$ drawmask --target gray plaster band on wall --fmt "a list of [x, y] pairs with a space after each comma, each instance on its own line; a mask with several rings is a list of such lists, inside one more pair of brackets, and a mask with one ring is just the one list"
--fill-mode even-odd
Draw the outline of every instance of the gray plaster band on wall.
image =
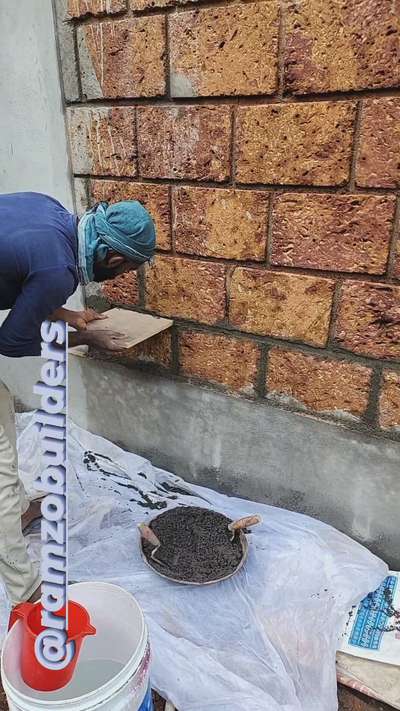
[[81, 425], [131, 450], [151, 459], [154, 464], [174, 472], [191, 481], [204, 484], [231, 494], [296, 510], [324, 520], [362, 542], [395, 566], [400, 565], [400, 531], [398, 525], [400, 490], [400, 443], [355, 432], [313, 418], [222, 394], [208, 389], [133, 370], [114, 364], [74, 357], [70, 377], [71, 396], [70, 415]]
[[63, 84], [64, 96], [67, 101], [78, 101], [80, 97], [78, 71], [75, 41], [75, 31], [73, 26], [70, 21], [70, 17], [68, 13], [68, 0], [53, 0], [55, 15], [57, 26], [58, 44], [60, 64]]
[[103, 98], [103, 91], [100, 83], [98, 79], [91, 55], [88, 49], [86, 39], [86, 27], [79, 27], [77, 33], [77, 39], [80, 65], [82, 86], [82, 91], [84, 96], [89, 99]]

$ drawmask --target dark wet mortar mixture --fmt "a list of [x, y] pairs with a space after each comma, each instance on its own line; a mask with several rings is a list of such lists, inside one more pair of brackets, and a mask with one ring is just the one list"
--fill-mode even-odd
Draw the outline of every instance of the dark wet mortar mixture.
[[149, 525], [162, 543], [155, 556], [163, 563], [150, 558], [154, 547], [146, 541], [142, 542], [143, 551], [150, 565], [160, 573], [185, 582], [206, 583], [223, 578], [235, 572], [242, 560], [243, 550], [239, 534], [231, 541], [231, 532], [227, 529], [231, 520], [222, 514], [199, 507], [176, 507], [158, 515]]

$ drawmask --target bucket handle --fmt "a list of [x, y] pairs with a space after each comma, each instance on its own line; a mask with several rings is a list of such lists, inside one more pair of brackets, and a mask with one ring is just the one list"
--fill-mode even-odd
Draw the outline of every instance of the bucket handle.
[[36, 604], [28, 602], [24, 602], [16, 605], [11, 611], [9, 622], [8, 632], [18, 620], [25, 620], [32, 609]]

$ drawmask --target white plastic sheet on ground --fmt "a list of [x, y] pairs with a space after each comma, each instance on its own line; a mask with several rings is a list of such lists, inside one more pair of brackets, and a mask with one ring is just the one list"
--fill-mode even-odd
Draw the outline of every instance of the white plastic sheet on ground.
[[[77, 427], [72, 427], [70, 443], [70, 532], [69, 571], [72, 580], [102, 580], [119, 584], [135, 595], [144, 610], [150, 630], [153, 653], [152, 681], [154, 686], [182, 711], [333, 711], [337, 708], [335, 657], [338, 636], [344, 617], [352, 605], [378, 586], [387, 573], [387, 566], [362, 547], [334, 529], [314, 519], [284, 510], [226, 496], [204, 488], [188, 484], [170, 473], [154, 468], [151, 463]], [[189, 504], [215, 508], [233, 518], [260, 512], [264, 522], [250, 534], [250, 554], [245, 568], [231, 580], [209, 587], [188, 587], [170, 583], [154, 574], [144, 563], [139, 554], [136, 524], [155, 515], [158, 508]], [[21, 416], [20, 465], [24, 480], [30, 485], [39, 471], [38, 434], [28, 415]], [[7, 615], [5, 595], [0, 591], [0, 611], [3, 630]], [[32, 554], [39, 554], [38, 535], [31, 537]], [[264, 476], [268, 477], [268, 462]]]

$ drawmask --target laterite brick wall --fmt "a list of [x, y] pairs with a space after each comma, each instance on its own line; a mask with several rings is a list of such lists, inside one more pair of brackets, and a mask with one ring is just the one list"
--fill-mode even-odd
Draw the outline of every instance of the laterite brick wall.
[[59, 0], [58, 9], [64, 81], [75, 183], [81, 207], [96, 200], [140, 199], [151, 211], [158, 229], [158, 253], [155, 265], [144, 274], [123, 276], [103, 288], [109, 302], [175, 318], [175, 329], [140, 348], [131, 361], [151, 361], [173, 376], [182, 376], [280, 406], [311, 413], [396, 438], [400, 431], [400, 249], [397, 238], [399, 230], [400, 143], [400, 0], [260, 0], [256, 2], [153, 0]]

